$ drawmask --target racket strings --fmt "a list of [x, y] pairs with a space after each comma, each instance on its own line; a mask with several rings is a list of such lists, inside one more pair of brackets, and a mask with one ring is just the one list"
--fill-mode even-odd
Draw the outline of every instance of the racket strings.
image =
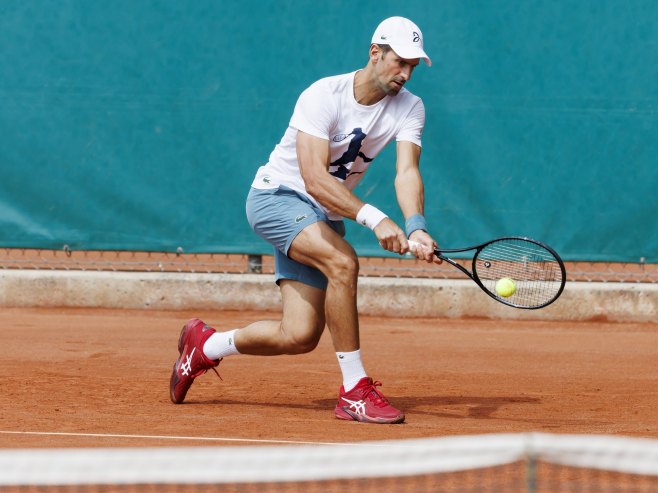
[[[551, 301], [559, 294], [563, 284], [563, 272], [560, 263], [553, 253], [542, 246], [530, 241], [519, 239], [507, 239], [493, 242], [484, 247], [475, 257], [473, 267], [474, 273], [485, 288], [496, 297], [516, 306], [531, 307], [537, 307], [542, 306]], [[498, 280], [506, 277], [512, 279], [516, 285], [516, 292], [505, 299], [497, 294], [495, 287]]]

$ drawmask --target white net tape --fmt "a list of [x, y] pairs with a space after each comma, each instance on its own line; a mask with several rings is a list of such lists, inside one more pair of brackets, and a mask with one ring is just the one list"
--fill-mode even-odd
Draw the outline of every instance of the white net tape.
[[143, 484], [201, 484], [321, 481], [352, 478], [375, 478], [402, 477], [479, 469], [519, 462], [545, 463], [586, 469], [647, 476], [658, 478], [658, 440], [621, 437], [532, 434], [503, 434], [452, 437], [369, 443], [273, 446], [81, 449], [0, 450], [0, 487], [10, 485]]

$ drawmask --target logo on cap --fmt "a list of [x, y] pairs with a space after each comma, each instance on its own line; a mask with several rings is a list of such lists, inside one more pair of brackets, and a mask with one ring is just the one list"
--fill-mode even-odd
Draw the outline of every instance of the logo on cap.
[[416, 43], [420, 42], [421, 38], [419, 33], [414, 31], [412, 34], [413, 34], [413, 42]]

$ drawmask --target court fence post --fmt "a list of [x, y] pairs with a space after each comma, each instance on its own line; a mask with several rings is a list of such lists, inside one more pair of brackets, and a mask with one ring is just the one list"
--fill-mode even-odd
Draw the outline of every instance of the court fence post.
[[262, 273], [262, 255], [257, 255], [250, 254], [248, 257], [248, 272], [251, 273], [258, 273], [258, 274]]

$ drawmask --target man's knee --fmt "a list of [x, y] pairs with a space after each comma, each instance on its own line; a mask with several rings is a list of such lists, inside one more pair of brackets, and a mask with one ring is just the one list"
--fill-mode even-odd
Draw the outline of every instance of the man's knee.
[[358, 276], [359, 268], [358, 258], [354, 252], [337, 252], [335, 256], [332, 259], [327, 274], [328, 279], [333, 282], [340, 281], [346, 282], [355, 280]]
[[284, 331], [285, 339], [284, 337], [285, 350], [286, 354], [301, 354], [313, 351], [317, 346], [321, 337], [323, 327], [310, 327], [305, 330], [299, 330], [298, 326], [294, 331], [288, 333]]

